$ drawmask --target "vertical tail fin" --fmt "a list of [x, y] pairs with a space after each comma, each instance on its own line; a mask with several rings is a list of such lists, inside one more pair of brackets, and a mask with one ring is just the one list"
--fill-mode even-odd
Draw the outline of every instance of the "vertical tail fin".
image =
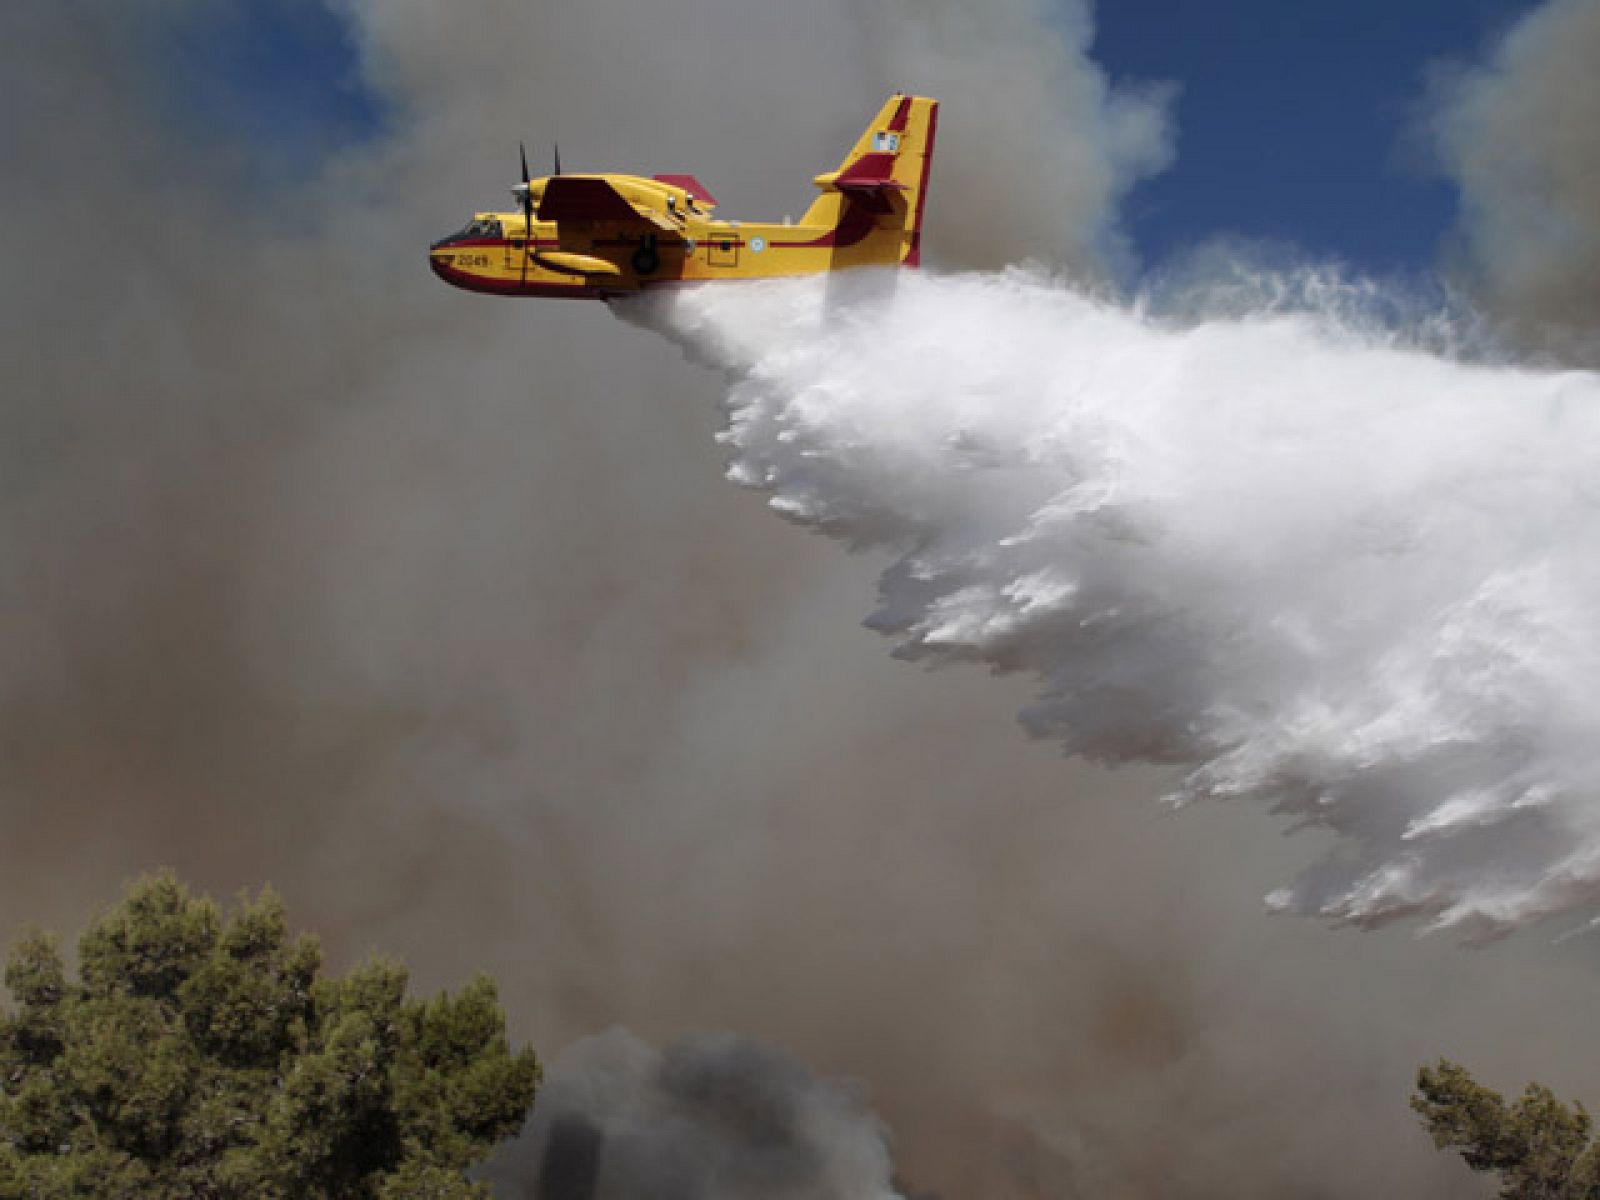
[[822, 192], [802, 222], [806, 224], [836, 227], [840, 251], [860, 247], [848, 257], [851, 262], [920, 265], [922, 223], [937, 126], [938, 102], [928, 98], [897, 94], [888, 100], [837, 170], [814, 179]]

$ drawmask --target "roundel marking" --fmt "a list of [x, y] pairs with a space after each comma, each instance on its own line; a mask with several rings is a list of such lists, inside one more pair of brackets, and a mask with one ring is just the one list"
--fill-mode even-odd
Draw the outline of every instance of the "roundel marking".
[[759, 236], [755, 236], [750, 239], [748, 244], [751, 251], [755, 253], [759, 253], [765, 250], [767, 244], [764, 238]]

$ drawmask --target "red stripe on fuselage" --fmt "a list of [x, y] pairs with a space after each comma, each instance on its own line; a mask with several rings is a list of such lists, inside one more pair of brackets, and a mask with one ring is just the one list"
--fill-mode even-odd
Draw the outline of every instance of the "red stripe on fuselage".
[[[438, 244], [434, 249], [448, 251], [458, 248], [520, 248], [527, 239], [488, 238], [486, 239], [473, 239], [453, 240]], [[550, 246], [559, 246], [559, 239], [534, 239], [531, 244], [535, 247]]]
[[445, 265], [435, 259], [430, 259], [430, 266], [438, 277], [456, 287], [484, 294], [512, 296], [578, 298], [600, 298], [604, 291], [584, 284], [524, 283], [520, 281], [480, 276]]
[[849, 197], [844, 213], [835, 228], [815, 239], [807, 241], [774, 241], [770, 243], [773, 248], [846, 248], [858, 245], [876, 228], [875, 212], [855, 197]]

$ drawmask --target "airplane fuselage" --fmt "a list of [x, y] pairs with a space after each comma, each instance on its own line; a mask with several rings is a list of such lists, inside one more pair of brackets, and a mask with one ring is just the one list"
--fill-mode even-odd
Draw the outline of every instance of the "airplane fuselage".
[[[499, 295], [603, 297], [668, 283], [804, 275], [859, 266], [900, 265], [910, 248], [910, 239], [874, 237], [881, 227], [896, 230], [904, 223], [893, 208], [905, 199], [891, 198], [881, 213], [870, 212], [864, 205], [836, 214], [842, 221], [806, 225], [718, 220], [689, 211], [686, 195], [680, 190], [675, 201], [687, 210], [680, 237], [662, 231], [640, 231], [637, 221], [594, 221], [575, 226], [558, 221], [533, 221], [531, 236], [520, 212], [478, 213], [467, 230], [431, 246], [431, 267], [440, 278], [463, 289]], [[605, 176], [610, 185], [629, 184], [640, 192], [668, 187], [644, 177]]]
[[759, 223], [715, 218], [712, 197], [691, 176], [559, 175], [525, 181], [513, 190], [523, 211], [478, 213], [464, 229], [430, 246], [430, 267], [443, 281], [467, 290], [501, 296], [612, 297], [666, 284], [807, 275], [855, 267], [917, 265], [938, 104], [923, 98], [899, 95], [889, 101], [838, 170], [816, 178], [820, 193], [799, 223]]

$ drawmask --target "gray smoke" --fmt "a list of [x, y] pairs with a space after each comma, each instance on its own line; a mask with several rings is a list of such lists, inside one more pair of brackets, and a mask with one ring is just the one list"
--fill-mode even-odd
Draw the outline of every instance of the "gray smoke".
[[929, 244], [938, 246], [938, 262], [945, 267], [977, 267], [1032, 260], [1064, 267], [1086, 281], [1128, 275], [1135, 259], [1118, 225], [1120, 201], [1137, 182], [1166, 168], [1172, 156], [1175, 133], [1168, 110], [1178, 90], [1169, 82], [1113, 83], [1089, 55], [1095, 25], [1088, 0], [1049, 4], [1036, 0], [994, 0], [978, 7], [958, 0], [893, 0], [860, 8], [869, 15], [884, 78], [915, 80], [917, 89], [941, 99], [936, 206], [930, 203]]
[[1433, 92], [1429, 122], [1445, 166], [1462, 190], [1463, 213], [1458, 265], [1486, 308], [1503, 321], [1511, 337], [1535, 352], [1577, 365], [1600, 366], [1600, 137], [1600, 3], [1595, 0], [1549, 0], [1508, 31], [1481, 65], [1441, 72]]
[[[1473, 957], [1387, 935], [1359, 939], [1261, 918], [1256, 899], [1317, 850], [1280, 842], [1270, 821], [1216, 811], [1160, 820], [1147, 803], [1172, 781], [1149, 773], [1102, 774], [1023, 743], [1010, 721], [1023, 690], [985, 677], [920, 678], [855, 625], [879, 567], [780, 526], [722, 478], [707, 376], [597, 307], [498, 303], [442, 289], [422, 264], [427, 240], [506, 199], [521, 136], [537, 158], [556, 136], [570, 167], [695, 171], [735, 216], [802, 211], [811, 186], [891, 89], [946, 90], [928, 246], [977, 265], [1044, 250], [1081, 273], [1115, 228], [1114, 202], [1167, 137], [1123, 132], [1121, 158], [1095, 159], [1110, 130], [1165, 128], [1149, 106], [1131, 127], [1092, 104], [1118, 94], [1083, 56], [1086, 27], [1056, 13], [998, 21], [990, 60], [1047, 73], [989, 91], [978, 73], [959, 80], [955, 16], [834, 2], [757, 9], [723, 0], [563, 5], [340, 2], [385, 123], [291, 177], [261, 176], [262, 148], [193, 103], [191, 61], [165, 52], [191, 19], [226, 19], [244, 4], [14, 0], [0, 7], [0, 241], [7, 266], [0, 303], [0, 937], [33, 920], [71, 932], [131, 874], [164, 863], [218, 894], [271, 879], [343, 962], [376, 948], [406, 958], [426, 989], [487, 969], [500, 980], [515, 1032], [553, 1058], [573, 1040], [622, 1022], [656, 1046], [710, 1026], [783, 1045], [820, 1076], [865, 1080], [909, 1187], [962, 1196], [1460, 1196], [1462, 1175], [1414, 1130], [1403, 1103], [1414, 1063], [1448, 1052], [1511, 1084], [1533, 1075], [1566, 1092], [1594, 1092], [1585, 946], [1505, 945]], [[1101, 184], [1064, 205], [1042, 187], [966, 192], [960, 180], [1031, 178], [1065, 144]], [[1001, 250], [955, 240], [977, 203], [1019, 234]], [[1012, 121], [1016, 93], [1045, 97], [1034, 127]]]
[[[562, 138], [570, 169], [636, 162], [654, 170], [686, 169], [681, 147], [723, 145], [710, 186], [728, 214], [801, 213], [811, 200], [810, 175], [834, 165], [888, 92], [899, 88], [941, 98], [935, 190], [929, 204], [928, 235], [945, 265], [990, 266], [1036, 258], [1093, 278], [1127, 268], [1132, 260], [1117, 223], [1117, 203], [1138, 180], [1161, 170], [1173, 154], [1170, 83], [1114, 84], [1088, 55], [1094, 25], [1088, 0], [998, 0], [979, 9], [955, 2], [828, 0], [756, 16], [735, 0], [680, 0], [647, 21], [628, 0], [535, 10], [507, 0], [476, 5], [468, 21], [430, 5], [342, 0], [353, 13], [370, 74], [405, 100], [431, 135], [456, 139], [464, 161], [499, 164], [515, 131], [532, 125], [535, 137]], [[428, 169], [401, 156], [402, 181], [427, 186]], [[473, 178], [456, 178], [458, 197]]]
[[851, 1083], [815, 1079], [801, 1064], [769, 1046], [730, 1034], [693, 1034], [660, 1052], [625, 1031], [615, 1030], [574, 1043], [550, 1067], [532, 1120], [519, 1143], [493, 1163], [488, 1173], [500, 1195], [538, 1200], [741, 1200], [752, 1195], [784, 1200], [895, 1200], [886, 1133]]

